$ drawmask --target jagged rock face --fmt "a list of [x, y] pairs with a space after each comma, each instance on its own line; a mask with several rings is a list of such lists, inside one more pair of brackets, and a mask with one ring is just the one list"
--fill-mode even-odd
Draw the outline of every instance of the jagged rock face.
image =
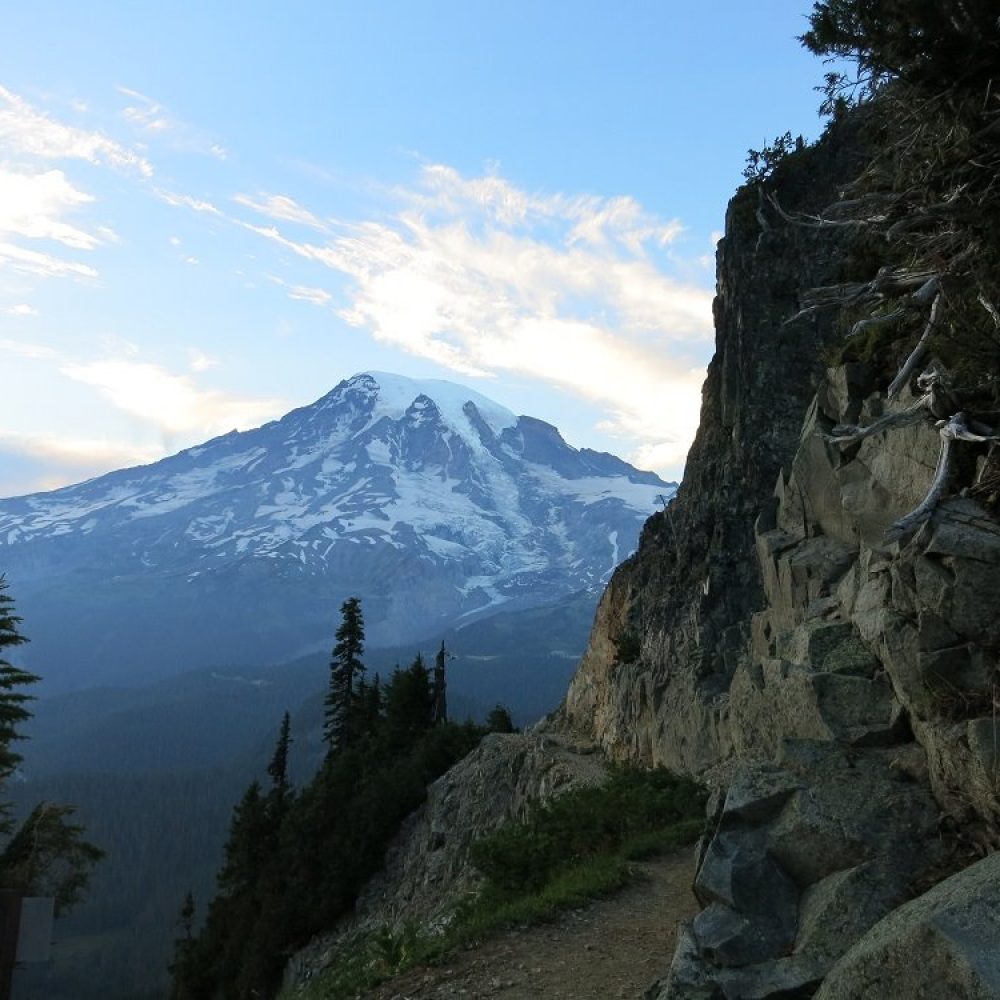
[[[924, 931], [904, 921], [890, 944], [870, 928], [906, 899], [910, 887], [941, 863], [938, 824], [941, 805], [957, 816], [995, 822], [997, 720], [984, 706], [992, 704], [997, 666], [995, 638], [1000, 602], [1000, 528], [973, 499], [948, 499], [927, 523], [903, 541], [887, 541], [886, 529], [920, 502], [934, 473], [939, 437], [930, 424], [888, 432], [844, 449], [826, 435], [838, 423], [874, 420], [883, 408], [872, 372], [854, 364], [831, 371], [806, 415], [800, 444], [770, 503], [761, 511], [754, 528], [766, 606], [751, 619], [751, 636], [725, 694], [724, 737], [732, 751], [730, 784], [696, 882], [706, 908], [681, 935], [670, 976], [653, 995], [659, 1000], [683, 1000], [720, 995], [745, 998], [811, 995], [843, 953], [862, 938], [871, 945], [823, 995], [839, 997], [870, 995], [859, 983], [878, 983], [871, 995], [900, 998], [920, 995], [899, 984], [928, 981], [933, 969], [888, 988], [893, 979], [874, 975], [876, 951], [902, 963], [902, 940], [913, 942]], [[970, 986], [983, 942], [972, 941], [963, 953], [945, 933], [935, 953], [939, 965], [951, 963], [969, 996], [990, 995]], [[967, 892], [992, 898], [996, 886], [970, 884]]]
[[[746, 190], [731, 203], [718, 258], [718, 291], [715, 305], [717, 348], [704, 385], [700, 429], [688, 457], [683, 483], [668, 510], [647, 520], [637, 553], [617, 570], [599, 606], [589, 647], [568, 692], [563, 709], [564, 724], [582, 729], [618, 758], [663, 764], [678, 771], [698, 773], [732, 753], [725, 708], [726, 692], [748, 636], [751, 613], [763, 608], [764, 596], [754, 554], [753, 521], [772, 492], [780, 469], [792, 459], [805, 411], [822, 374], [821, 350], [834, 336], [826, 320], [811, 318], [786, 327], [785, 321], [797, 311], [800, 290], [835, 279], [840, 236], [788, 226], [761, 231], [755, 218], [756, 196]], [[835, 182], [856, 167], [844, 144], [826, 143], [811, 152], [814, 168], [806, 184], [794, 178], [779, 193], [787, 206], [814, 211], [832, 198]], [[621, 664], [615, 641], [630, 633], [642, 640], [638, 662]]]
[[365, 373], [346, 380], [317, 402], [256, 430], [223, 436], [149, 466], [126, 470], [50, 493], [0, 501], [0, 560], [34, 640], [26, 655], [51, 688], [153, 676], [216, 663], [281, 661], [328, 646], [340, 603], [353, 594], [363, 599], [370, 646], [422, 641], [464, 618], [543, 604], [602, 585], [618, 562], [634, 548], [642, 522], [673, 486], [610, 455], [569, 446], [548, 423], [511, 413], [478, 393], [448, 382]]
[[294, 956], [286, 971], [286, 983], [302, 982], [328, 963], [339, 945], [356, 933], [388, 926], [397, 931], [412, 922], [434, 931], [449, 918], [456, 903], [480, 882], [468, 859], [471, 843], [490, 833], [508, 819], [522, 818], [530, 806], [576, 787], [600, 784], [608, 777], [608, 763], [593, 745], [547, 734], [523, 734], [495, 734], [487, 736], [475, 750], [429, 787], [427, 801], [409, 817], [389, 849], [384, 869], [367, 884], [357, 902], [354, 916]]
[[[970, 496], [951, 495], [919, 529], [895, 541], [887, 529], [921, 502], [935, 474], [940, 439], [931, 419], [843, 445], [828, 438], [835, 424], [869, 424], [885, 411], [885, 374], [856, 363], [822, 371], [822, 348], [832, 333], [820, 325], [780, 326], [795, 310], [795, 289], [835, 280], [821, 271], [843, 252], [814, 230], [807, 239], [796, 227], [762, 232], [735, 200], [719, 259], [718, 346], [704, 394], [702, 423], [677, 500], [646, 524], [637, 553], [614, 576], [599, 607], [590, 643], [557, 722], [587, 734], [619, 758], [656, 763], [704, 777], [722, 787], [695, 885], [705, 909], [681, 934], [669, 977], [648, 993], [656, 999], [810, 997], [841, 956], [906, 899], [911, 886], [933, 876], [941, 862], [937, 826], [943, 808], [995, 847], [1000, 730], [994, 709], [1000, 639], [1000, 524]], [[878, 961], [858, 958], [850, 975], [821, 995], [860, 996]], [[986, 445], [966, 444], [960, 466], [968, 484], [985, 461]], [[980, 945], [955, 960], [969, 984]], [[919, 996], [882, 979], [876, 994], [887, 997]], [[902, 944], [885, 945], [871, 945], [902, 963]], [[898, 940], [916, 941], [924, 931], [907, 924]], [[945, 940], [937, 952], [942, 965], [956, 949]]]
[[[753, 661], [795, 673], [795, 661], [810, 663], [808, 683], [816, 694], [813, 716], [828, 717], [829, 737], [861, 745], [897, 741], [905, 722], [928, 755], [930, 781], [939, 802], [958, 817], [971, 812], [992, 822], [997, 818], [997, 742], [1000, 737], [994, 702], [998, 665], [997, 646], [1000, 615], [1000, 525], [974, 500], [956, 495], [944, 501], [931, 519], [902, 542], [887, 542], [885, 529], [920, 502], [934, 473], [940, 440], [930, 422], [873, 436], [847, 449], [830, 443], [823, 433], [858, 414], [864, 423], [878, 415], [883, 405], [870, 371], [857, 364], [833, 371], [806, 418], [802, 442], [772, 506], [757, 522], [758, 547], [768, 601], [767, 608], [754, 623]], [[731, 694], [740, 744], [774, 749], [775, 728], [769, 737], [746, 721], [752, 700], [759, 702], [759, 714], [787, 717], [780, 708], [788, 686], [748, 669]], [[815, 655], [797, 656], [788, 638], [799, 636], [799, 647], [826, 638], [835, 644], [827, 666]], [[837, 719], [848, 693], [828, 689], [831, 684], [858, 688], [849, 699], [867, 718]], [[966, 464], [971, 468], [984, 446], [967, 445]]]

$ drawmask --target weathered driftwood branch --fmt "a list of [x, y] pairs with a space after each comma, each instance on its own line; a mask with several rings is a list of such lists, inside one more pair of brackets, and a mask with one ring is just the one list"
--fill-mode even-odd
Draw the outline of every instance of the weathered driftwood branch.
[[938, 316], [942, 299], [941, 293], [937, 292], [934, 298], [928, 320], [922, 333], [917, 343], [888, 388], [887, 395], [889, 400], [893, 400], [907, 384], [926, 353], [927, 342], [938, 320]]
[[823, 435], [827, 441], [841, 445], [848, 445], [891, 429], [907, 426], [919, 422], [930, 408], [933, 401], [933, 388], [907, 407], [887, 414], [865, 426], [840, 424], [835, 426], [829, 435]]
[[983, 293], [978, 294], [978, 301], [987, 312], [993, 320], [995, 326], [1000, 327], [1000, 312], [997, 308]]
[[907, 310], [903, 307], [898, 307], [890, 313], [867, 317], [855, 323], [847, 335], [848, 338], [853, 338], [869, 329], [895, 324], [905, 317]]
[[954, 446], [956, 441], [992, 442], [1000, 439], [991, 433], [982, 434], [970, 428], [966, 414], [960, 411], [947, 420], [942, 420], [937, 423], [941, 440], [941, 447], [935, 472], [929, 491], [921, 502], [913, 511], [896, 521], [886, 532], [886, 540], [896, 541], [908, 534], [929, 518], [945, 494], [953, 473], [954, 461]]
[[[854, 228], [875, 225], [885, 221], [889, 217], [884, 212], [860, 218], [847, 218], [843, 219], [831, 218], [827, 215], [819, 215], [800, 213], [792, 214], [785, 211], [772, 191], [768, 196], [768, 200], [773, 208], [782, 219], [791, 224], [811, 228]], [[888, 195], [883, 201], [895, 202], [895, 198]], [[862, 200], [858, 199], [857, 204]]]
[[923, 305], [932, 299], [937, 290], [939, 277], [935, 270], [883, 267], [871, 281], [846, 283], [816, 287], [805, 292], [802, 297], [803, 308], [784, 322], [788, 324], [823, 309], [863, 305], [874, 307], [890, 296], [900, 295], [916, 288], [907, 301], [918, 306]]

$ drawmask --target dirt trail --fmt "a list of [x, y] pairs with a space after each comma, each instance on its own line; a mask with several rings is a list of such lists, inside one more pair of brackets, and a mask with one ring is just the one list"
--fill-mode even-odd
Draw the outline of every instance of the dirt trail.
[[667, 856], [639, 864], [640, 878], [620, 892], [580, 910], [570, 911], [552, 924], [505, 932], [476, 949], [454, 955], [439, 967], [413, 970], [390, 980], [365, 996], [372, 1000], [433, 1000], [457, 997], [508, 1000], [634, 1000], [668, 968], [674, 947], [676, 923], [692, 916], [699, 909], [691, 891], [693, 859], [690, 847]]

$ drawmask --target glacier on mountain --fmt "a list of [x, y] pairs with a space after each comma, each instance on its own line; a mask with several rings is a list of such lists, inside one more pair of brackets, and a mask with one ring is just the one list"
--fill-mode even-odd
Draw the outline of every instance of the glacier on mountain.
[[[327, 640], [339, 601], [355, 593], [365, 602], [372, 642], [386, 644], [421, 639], [456, 621], [500, 608], [538, 605], [566, 594], [601, 587], [620, 558], [634, 548], [642, 522], [672, 493], [673, 486], [610, 455], [569, 446], [551, 424], [513, 413], [474, 391], [443, 380], [416, 380], [383, 373], [362, 373], [342, 382], [318, 401], [252, 431], [227, 434], [153, 464], [120, 471], [52, 492], [0, 501], [0, 563], [26, 612], [65, 631], [71, 621], [87, 637], [114, 622], [154, 673], [211, 660], [245, 661], [306, 651]], [[40, 653], [49, 661], [60, 644], [45, 638]], [[93, 648], [106, 650], [109, 644], [93, 634]], [[91, 662], [80, 669], [103, 671]], [[38, 664], [50, 677], [52, 664]]]

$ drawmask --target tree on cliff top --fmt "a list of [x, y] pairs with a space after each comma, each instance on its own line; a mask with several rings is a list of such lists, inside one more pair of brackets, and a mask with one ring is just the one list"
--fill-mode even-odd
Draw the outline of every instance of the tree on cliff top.
[[841, 73], [828, 75], [828, 98], [836, 91], [859, 86], [863, 94], [871, 94], [882, 84], [895, 78], [921, 86], [937, 87], [943, 83], [954, 83], [973, 90], [985, 86], [996, 74], [1000, 59], [1000, 18], [995, 0], [823, 0], [815, 3], [809, 18], [810, 28], [800, 39], [815, 54], [855, 60], [858, 67], [858, 81], [847, 81]]

